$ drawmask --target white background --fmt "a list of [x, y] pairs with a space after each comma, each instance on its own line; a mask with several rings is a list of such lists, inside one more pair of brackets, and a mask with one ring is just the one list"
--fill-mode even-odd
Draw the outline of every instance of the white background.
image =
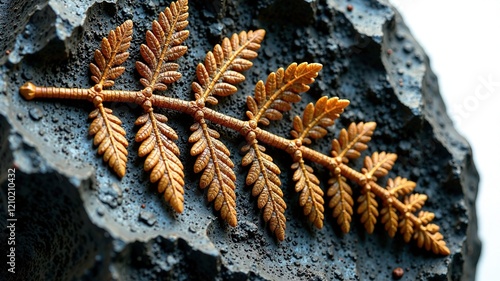
[[445, 0], [436, 1], [428, 0], [389, 0], [393, 5], [397, 7], [415, 37], [430, 57], [432, 68], [438, 77], [441, 93], [457, 129], [471, 143], [475, 163], [480, 175], [479, 195], [476, 203], [479, 221], [479, 234], [483, 244], [482, 252], [476, 275], [478, 281], [500, 280], [498, 276], [500, 268], [500, 108], [500, 1], [496, 0], [459, 1]]

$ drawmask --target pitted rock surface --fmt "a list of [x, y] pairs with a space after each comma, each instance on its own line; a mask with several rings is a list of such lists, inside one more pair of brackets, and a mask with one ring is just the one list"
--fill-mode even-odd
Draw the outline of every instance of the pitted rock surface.
[[[233, 228], [222, 222], [198, 186], [199, 176], [192, 171], [194, 159], [189, 156], [189, 116], [167, 110], [163, 111], [180, 137], [178, 141], [186, 177], [185, 212], [177, 215], [156, 191], [142, 167], [144, 159], [138, 158], [133, 137], [137, 129], [132, 125], [142, 110], [137, 105], [117, 103], [108, 104], [123, 122], [129, 141], [129, 160], [125, 177], [119, 180], [98, 155], [88, 134], [88, 116], [93, 104], [79, 101], [44, 100], [25, 101], [18, 93], [20, 86], [28, 80], [38, 85], [87, 88], [91, 86], [88, 67], [101, 40], [113, 28], [128, 19], [134, 20], [134, 33], [126, 73], [117, 80], [114, 89], [140, 90], [139, 76], [133, 66], [140, 57], [139, 48], [151, 23], [170, 1], [88, 1], [42, 0], [36, 1], [18, 0], [0, 3], [0, 114], [1, 200], [6, 201], [7, 168], [16, 168], [17, 272], [7, 280], [391, 280], [393, 269], [404, 268], [404, 280], [473, 280], [480, 250], [475, 209], [478, 179], [468, 144], [454, 129], [439, 93], [437, 80], [429, 66], [428, 58], [408, 30], [398, 13], [386, 1], [340, 0], [257, 0], [190, 1], [188, 52], [179, 62], [183, 77], [164, 94], [187, 100], [193, 99], [191, 88], [196, 66], [221, 38], [243, 30], [265, 28], [267, 32], [258, 56], [235, 95], [222, 99], [216, 109], [237, 118], [244, 118], [246, 95], [252, 94], [255, 83], [266, 78], [268, 73], [293, 62], [318, 62], [324, 66], [316, 82], [298, 105], [278, 123], [272, 124], [268, 130], [288, 137], [292, 117], [302, 111], [307, 103], [325, 95], [350, 99], [351, 103], [329, 135], [335, 136], [341, 128], [354, 121], [376, 121], [378, 125], [368, 150], [395, 152], [399, 157], [390, 176], [400, 175], [417, 182], [416, 192], [428, 194], [429, 198], [424, 209], [434, 212], [452, 254], [446, 257], [437, 256], [404, 242], [400, 236], [390, 239], [379, 223], [373, 235], [367, 235], [355, 214], [350, 234], [343, 235], [326, 207], [324, 229], [316, 230], [304, 217], [292, 185], [288, 154], [269, 148], [269, 153], [281, 169], [287, 221], [286, 240], [278, 243], [268, 231], [249, 189], [244, 183], [246, 168], [236, 165], [238, 226]], [[241, 162], [240, 148], [245, 140], [233, 131], [217, 127], [236, 164]], [[328, 154], [331, 138], [325, 138], [313, 147]], [[314, 166], [325, 190], [328, 174], [324, 168]], [[2, 227], [1, 248], [6, 247], [6, 228]], [[0, 222], [6, 224], [5, 211], [2, 207]], [[353, 163], [360, 168], [362, 160]]]

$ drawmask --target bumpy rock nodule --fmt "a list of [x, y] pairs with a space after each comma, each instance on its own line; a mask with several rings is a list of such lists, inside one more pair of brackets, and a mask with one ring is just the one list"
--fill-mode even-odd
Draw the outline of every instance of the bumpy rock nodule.
[[[290, 115], [299, 113], [306, 103], [324, 95], [346, 97], [351, 103], [331, 134], [353, 121], [377, 121], [378, 127], [369, 147], [370, 151], [391, 151], [399, 154], [393, 173], [407, 177], [419, 183], [416, 191], [430, 196], [425, 208], [434, 212], [452, 254], [446, 257], [436, 256], [404, 242], [401, 237], [390, 239], [379, 224], [373, 235], [366, 234], [355, 215], [351, 233], [343, 236], [327, 210], [325, 227], [321, 230], [314, 229], [303, 215], [290, 181], [288, 156], [279, 151], [269, 151], [282, 171], [281, 178], [287, 204], [287, 239], [279, 244], [266, 229], [249, 189], [244, 183], [246, 169], [236, 166], [239, 225], [234, 229], [221, 222], [198, 187], [198, 176], [191, 169], [194, 159], [190, 158], [187, 137], [190, 129], [183, 114], [166, 111], [169, 123], [180, 135], [178, 142], [186, 169], [186, 206], [183, 215], [173, 212], [149, 182], [133, 142], [129, 148], [129, 161], [126, 176], [120, 181], [97, 155], [88, 134], [87, 115], [93, 105], [76, 101], [40, 100], [27, 102], [18, 95], [18, 87], [28, 80], [44, 86], [90, 87], [88, 64], [93, 58], [93, 52], [108, 31], [127, 19], [133, 19], [135, 27], [130, 59], [124, 64], [128, 70], [116, 83], [115, 89], [140, 89], [133, 61], [139, 59], [139, 48], [152, 21], [170, 3], [116, 1], [112, 3], [88, 0], [75, 9], [78, 13], [69, 16], [63, 8], [67, 1], [47, 6], [47, 1], [40, 1], [39, 12], [25, 0], [2, 5], [0, 25], [14, 31], [0, 44], [1, 63], [0, 104], [1, 178], [5, 180], [8, 167], [16, 167], [16, 272], [12, 280], [27, 280], [34, 277], [46, 280], [193, 280], [310, 280], [389, 280], [395, 267], [403, 267], [407, 280], [473, 280], [480, 248], [475, 209], [478, 176], [466, 141], [456, 133], [447, 115], [426, 55], [412, 37], [399, 15], [390, 7], [376, 1], [290, 1], [285, 5], [280, 0], [241, 1], [190, 1], [189, 52], [180, 62], [183, 78], [164, 94], [188, 100], [192, 98], [190, 87], [196, 65], [220, 38], [242, 30], [265, 28], [267, 34], [253, 68], [246, 72], [247, 81], [239, 86], [238, 93], [221, 101], [219, 110], [232, 116], [244, 118], [245, 96], [252, 93], [257, 80], [266, 78], [267, 73], [295, 61], [319, 62], [325, 66], [309, 93]], [[133, 104], [110, 104], [114, 111], [122, 119], [130, 141], [136, 131], [132, 124], [142, 110]], [[232, 131], [221, 129], [222, 139], [230, 149], [235, 164], [242, 160], [238, 149], [244, 140]], [[290, 121], [271, 125], [269, 129], [283, 136], [289, 136]], [[328, 174], [323, 168], [317, 167], [324, 189]], [[317, 147], [328, 154], [329, 140], [318, 142]], [[289, 20], [286, 13], [303, 13], [303, 17]], [[34, 31], [46, 31], [48, 36], [38, 36]], [[3, 181], [1, 192], [5, 195], [7, 182]], [[3, 231], [1, 242], [8, 233]]]

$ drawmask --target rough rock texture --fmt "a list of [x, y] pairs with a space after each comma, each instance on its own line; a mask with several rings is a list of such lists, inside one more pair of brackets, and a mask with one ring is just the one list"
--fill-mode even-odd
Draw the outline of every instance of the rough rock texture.
[[[394, 268], [401, 267], [405, 271], [403, 280], [473, 280], [480, 250], [475, 209], [478, 177], [467, 142], [456, 133], [448, 117], [426, 55], [410, 34], [399, 15], [385, 1], [297, 0], [234, 0], [190, 1], [189, 52], [180, 61], [183, 78], [165, 94], [188, 100], [192, 98], [190, 87], [196, 65], [220, 38], [242, 30], [264, 28], [268, 32], [253, 68], [246, 72], [247, 80], [239, 86], [240, 92], [221, 101], [219, 111], [244, 119], [245, 95], [252, 93], [254, 83], [279, 67], [295, 61], [319, 62], [325, 66], [310, 92], [283, 122], [270, 126], [271, 131], [288, 137], [291, 117], [301, 111], [306, 103], [326, 94], [352, 100], [331, 134], [353, 121], [375, 121], [379, 124], [368, 151], [394, 151], [400, 156], [391, 175], [405, 176], [417, 182], [417, 191], [429, 195], [425, 209], [434, 212], [452, 254], [446, 257], [433, 255], [404, 242], [400, 236], [391, 240], [379, 224], [372, 235], [366, 234], [355, 215], [351, 233], [343, 236], [328, 210], [323, 230], [314, 229], [303, 215], [292, 187], [288, 155], [269, 149], [282, 171], [281, 178], [287, 204], [287, 239], [279, 244], [267, 230], [249, 188], [244, 185], [245, 168], [236, 166], [239, 225], [233, 229], [221, 221], [198, 187], [198, 176], [193, 173], [187, 140], [190, 122], [181, 113], [166, 111], [170, 124], [178, 133], [182, 159], [186, 168], [186, 203], [183, 215], [175, 214], [149, 182], [132, 137], [137, 130], [132, 124], [142, 110], [135, 105], [114, 103], [110, 105], [122, 120], [130, 141], [127, 175], [120, 181], [97, 155], [88, 132], [87, 115], [93, 106], [88, 102], [48, 100], [25, 101], [18, 93], [19, 86], [29, 80], [37, 84], [70, 87], [89, 87], [88, 63], [93, 60], [93, 53], [109, 30], [127, 19], [133, 19], [135, 31], [126, 73], [118, 79], [115, 89], [140, 89], [139, 77], [133, 68], [150, 22], [170, 3], [166, 1], [92, 1], [36, 0], [0, 1], [0, 158], [1, 205], [6, 206], [7, 168], [16, 168], [16, 275], [8, 274], [8, 280], [390, 280]], [[235, 163], [240, 163], [243, 138], [229, 130], [220, 129]], [[6, 208], [1, 208], [1, 253], [6, 253]], [[330, 140], [323, 140], [316, 145], [327, 154]], [[320, 166], [319, 171], [324, 189], [328, 174]]]

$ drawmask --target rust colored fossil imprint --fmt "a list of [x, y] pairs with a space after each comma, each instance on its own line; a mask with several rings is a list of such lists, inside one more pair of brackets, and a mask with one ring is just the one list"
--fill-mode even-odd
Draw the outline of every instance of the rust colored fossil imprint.
[[27, 100], [38, 98], [84, 99], [93, 103], [96, 109], [90, 113], [91, 124], [89, 130], [99, 153], [119, 177], [124, 177], [126, 169], [128, 142], [120, 121], [103, 102], [133, 102], [142, 106], [144, 113], [134, 124], [140, 127], [134, 139], [140, 144], [138, 154], [144, 158], [144, 170], [150, 173], [150, 181], [157, 184], [158, 189], [176, 212], [182, 212], [184, 204], [184, 173], [179, 150], [175, 142], [178, 137], [177, 132], [167, 125], [168, 117], [155, 112], [154, 108], [165, 108], [186, 113], [195, 118], [188, 141], [193, 144], [189, 153], [196, 158], [193, 171], [201, 174], [199, 187], [206, 190], [208, 200], [230, 226], [237, 225], [234, 163], [218, 132], [210, 127], [211, 122], [238, 131], [247, 142], [241, 151], [245, 153], [241, 165], [249, 167], [245, 183], [252, 187], [252, 195], [257, 197], [257, 205], [270, 229], [279, 240], [284, 240], [286, 227], [285, 211], [287, 207], [281, 190], [280, 169], [266, 152], [265, 144], [283, 150], [292, 157], [293, 182], [304, 214], [318, 229], [323, 227], [325, 208], [324, 193], [320, 186], [320, 182], [308, 162], [314, 162], [327, 168], [331, 172], [326, 197], [333, 216], [344, 233], [349, 232], [355, 204], [350, 184], [354, 183], [361, 188], [356, 211], [368, 233], [372, 233], [379, 217], [390, 237], [394, 237], [399, 230], [405, 241], [416, 240], [418, 246], [442, 255], [451, 254], [437, 225], [432, 223], [434, 213], [420, 210], [427, 199], [427, 195], [413, 193], [416, 183], [400, 177], [388, 179], [385, 187], [378, 184], [378, 179], [387, 175], [397, 157], [395, 153], [377, 152], [365, 157], [363, 167], [360, 172], [348, 166], [349, 161], [358, 158], [367, 147], [376, 126], [375, 122], [353, 123], [346, 129], [342, 129], [331, 145], [331, 155], [325, 155], [309, 147], [313, 141], [325, 137], [328, 130], [350, 101], [333, 97], [321, 97], [315, 104], [309, 103], [301, 116], [294, 116], [290, 140], [262, 129], [271, 122], [282, 119], [283, 113], [290, 110], [293, 103], [301, 102], [301, 96], [315, 80], [323, 65], [316, 63], [293, 63], [268, 75], [267, 79], [256, 84], [253, 96], [247, 96], [246, 122], [218, 112], [206, 106], [218, 104], [218, 98], [235, 94], [238, 90], [235, 85], [245, 80], [244, 71], [250, 68], [265, 35], [265, 30], [243, 31], [225, 39], [206, 54], [204, 62], [196, 67], [197, 81], [192, 83], [195, 100], [187, 101], [155, 94], [159, 91], [166, 91], [169, 85], [181, 78], [176, 60], [185, 54], [188, 48], [182, 43], [188, 38], [188, 0], [177, 0], [164, 10], [146, 33], [146, 43], [139, 46], [143, 61], [136, 62], [136, 69], [142, 77], [140, 81], [144, 88], [138, 91], [109, 90], [126, 68], [120, 65], [127, 60], [134, 22], [128, 20], [110, 32], [94, 55], [95, 63], [90, 63], [91, 80], [96, 84], [88, 89], [40, 87], [28, 82], [20, 87], [20, 94]]

